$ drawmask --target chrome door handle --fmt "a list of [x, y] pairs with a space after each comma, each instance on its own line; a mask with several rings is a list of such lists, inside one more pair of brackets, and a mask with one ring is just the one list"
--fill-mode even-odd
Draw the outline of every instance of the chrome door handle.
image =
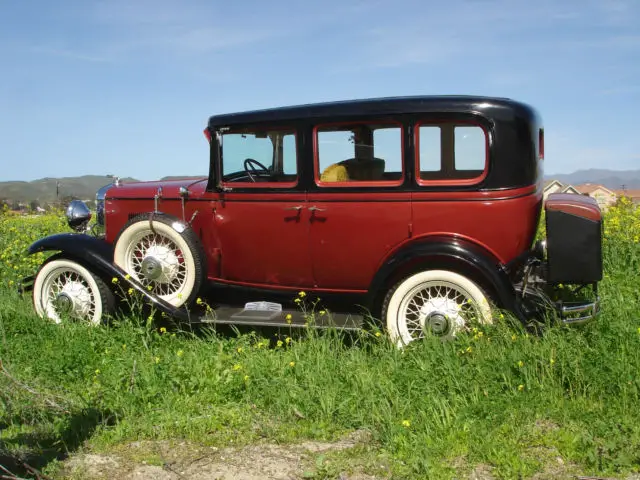
[[310, 208], [309, 206], [309, 211], [315, 212], [316, 211], [324, 211], [327, 209], [320, 208], [316, 206], [311, 206]]
[[298, 206], [286, 207], [285, 206], [285, 210], [294, 210], [299, 211], [304, 207], [300, 205], [296, 205]]

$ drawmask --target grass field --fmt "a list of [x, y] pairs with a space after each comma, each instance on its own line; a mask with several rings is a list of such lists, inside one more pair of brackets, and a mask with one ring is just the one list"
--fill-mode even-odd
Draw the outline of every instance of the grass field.
[[[390, 346], [384, 335], [373, 330], [347, 336], [331, 331], [322, 334], [306, 331], [297, 336], [288, 331], [251, 333], [192, 331], [158, 327], [133, 314], [102, 329], [75, 324], [53, 325], [34, 316], [29, 300], [14, 293], [16, 281], [43, 259], [23, 256], [27, 244], [47, 233], [67, 230], [63, 221], [56, 217], [24, 218], [0, 216], [0, 362], [0, 464], [19, 473], [22, 461], [55, 477], [62, 473], [60, 459], [80, 449], [96, 452], [122, 451], [130, 442], [142, 440], [182, 439], [204, 445], [235, 446], [266, 442], [288, 443], [308, 439], [331, 441], [353, 431], [367, 432], [369, 439], [350, 450], [319, 454], [307, 469], [308, 478], [338, 478], [341, 472], [357, 471], [381, 478], [466, 478], [473, 469], [484, 465], [495, 478], [558, 478], [573, 474], [621, 477], [640, 470], [640, 210], [625, 202], [607, 212], [605, 220], [605, 278], [601, 285], [603, 315], [594, 323], [578, 328], [553, 327], [538, 336], [528, 335], [508, 319], [496, 314], [495, 323], [445, 344], [431, 338], [400, 351]], [[150, 463], [159, 461], [150, 453], [143, 458]]]

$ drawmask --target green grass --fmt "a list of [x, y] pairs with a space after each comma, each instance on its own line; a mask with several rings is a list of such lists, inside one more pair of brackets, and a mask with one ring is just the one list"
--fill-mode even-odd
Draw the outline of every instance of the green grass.
[[[640, 272], [637, 267], [640, 244], [617, 231], [608, 231], [605, 264], [608, 272], [601, 286], [603, 314], [596, 322], [579, 328], [551, 327], [539, 336], [528, 335], [506, 319], [445, 344], [432, 338], [399, 351], [373, 330], [350, 336], [330, 331], [323, 334], [309, 330], [292, 337], [288, 331], [255, 333], [163, 330], [133, 316], [101, 329], [75, 324], [54, 325], [34, 317], [29, 301], [6, 289], [0, 292], [0, 357], [6, 372], [0, 375], [0, 465], [10, 457], [27, 459], [31, 465], [55, 474], [58, 459], [80, 448], [109, 452], [131, 441], [146, 439], [183, 439], [215, 446], [249, 444], [263, 440], [286, 443], [306, 439], [330, 440], [357, 429], [371, 432], [371, 442], [350, 452], [337, 452], [317, 461], [316, 478], [336, 478], [341, 468], [357, 461], [373, 473], [383, 461], [397, 478], [460, 478], [477, 465], [490, 465], [497, 478], [527, 478], [556, 464], [558, 456], [585, 475], [614, 476], [640, 470]], [[613, 211], [611, 217], [636, 213]]]

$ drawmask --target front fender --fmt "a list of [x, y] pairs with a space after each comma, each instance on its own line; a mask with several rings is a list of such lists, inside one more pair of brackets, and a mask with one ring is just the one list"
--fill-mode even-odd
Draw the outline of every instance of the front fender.
[[520, 307], [516, 299], [516, 292], [502, 264], [492, 255], [481, 247], [463, 239], [444, 237], [435, 237], [410, 244], [402, 248], [384, 263], [374, 277], [369, 288], [370, 304], [378, 303], [382, 293], [403, 275], [412, 273], [417, 269], [434, 268], [450, 269], [459, 273], [467, 275], [487, 289], [500, 308], [505, 308], [514, 312], [518, 317], [522, 319]]
[[188, 321], [190, 317], [189, 312], [183, 308], [177, 308], [152, 294], [139, 282], [130, 276], [121, 268], [113, 262], [113, 246], [100, 238], [84, 234], [74, 233], [63, 233], [45, 237], [33, 243], [28, 250], [29, 254], [45, 251], [59, 251], [65, 257], [77, 261], [97, 275], [111, 282], [114, 277], [126, 288], [133, 288], [145, 297], [149, 304], [168, 315]]

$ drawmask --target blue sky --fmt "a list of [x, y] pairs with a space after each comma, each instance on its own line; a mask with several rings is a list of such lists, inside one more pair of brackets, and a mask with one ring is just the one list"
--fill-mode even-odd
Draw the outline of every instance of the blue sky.
[[152, 180], [166, 175], [207, 173], [208, 148], [202, 131], [210, 114], [291, 104], [364, 97], [424, 94], [479, 94], [511, 97], [534, 105], [544, 117], [546, 141], [546, 173], [566, 173], [585, 168], [640, 169], [640, 138], [637, 111], [640, 104], [640, 0], [457, 0], [439, 1], [415, 0], [330, 0], [307, 2], [301, 0], [222, 2], [210, 0], [67, 0], [60, 2], [0, 0], [0, 180], [30, 180], [44, 177], [107, 173]]

